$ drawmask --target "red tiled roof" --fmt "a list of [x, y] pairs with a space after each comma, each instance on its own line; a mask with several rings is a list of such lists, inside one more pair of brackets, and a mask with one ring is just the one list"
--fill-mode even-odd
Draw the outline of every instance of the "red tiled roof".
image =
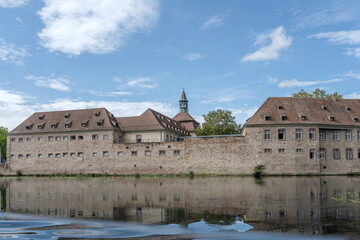
[[191, 115], [190, 115], [186, 112], [184, 113], [178, 113], [173, 119], [179, 122], [183, 125], [185, 126], [185, 127], [188, 131], [192, 131], [196, 128], [200, 126], [200, 122], [199, 124], [195, 119], [193, 119]]

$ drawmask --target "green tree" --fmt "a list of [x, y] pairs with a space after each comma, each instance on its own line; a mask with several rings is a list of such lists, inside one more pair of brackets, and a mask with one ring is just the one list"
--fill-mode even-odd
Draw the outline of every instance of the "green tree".
[[205, 121], [202, 125], [202, 126], [197, 128], [195, 131], [196, 135], [200, 136], [209, 135], [221, 135], [236, 134], [240, 134], [242, 129], [241, 128], [241, 124], [238, 125], [235, 121], [235, 117], [231, 115], [231, 111], [218, 109], [219, 110], [214, 111], [210, 111], [207, 115], [203, 115]]
[[330, 98], [334, 97], [338, 99], [342, 99], [343, 95], [338, 94], [338, 92], [334, 92], [333, 94], [329, 94], [324, 90], [322, 90], [318, 88], [311, 93], [306, 92], [304, 89], [300, 89], [302, 90], [297, 93], [295, 93], [291, 96], [295, 97], [299, 97], [316, 98]]
[[8, 129], [4, 127], [1, 127], [0, 125], [0, 141], [1, 155], [1, 159], [7, 158], [6, 157], [6, 134], [8, 131]]

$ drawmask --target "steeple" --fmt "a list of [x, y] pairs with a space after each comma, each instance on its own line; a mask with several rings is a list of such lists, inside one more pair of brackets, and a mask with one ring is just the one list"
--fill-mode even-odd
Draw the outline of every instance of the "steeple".
[[183, 87], [183, 93], [182, 91], [181, 99], [179, 101], [179, 109], [180, 113], [184, 113], [186, 112], [187, 114], [188, 110], [188, 101], [186, 97], [186, 95]]

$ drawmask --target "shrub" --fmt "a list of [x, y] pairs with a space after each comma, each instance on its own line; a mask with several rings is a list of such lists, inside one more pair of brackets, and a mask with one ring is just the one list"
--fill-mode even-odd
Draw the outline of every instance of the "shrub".
[[140, 173], [136, 173], [135, 176], [136, 179], [139, 179], [140, 177]]
[[255, 166], [253, 173], [253, 176], [256, 177], [260, 177], [262, 173], [265, 168], [265, 166], [260, 164], [260, 165]]
[[19, 170], [16, 171], [16, 176], [20, 177], [21, 175], [22, 177], [22, 172]]

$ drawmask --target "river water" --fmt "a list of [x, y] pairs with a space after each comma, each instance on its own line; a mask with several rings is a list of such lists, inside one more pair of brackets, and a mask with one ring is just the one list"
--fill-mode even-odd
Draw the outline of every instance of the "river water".
[[360, 239], [360, 177], [327, 176], [325, 177], [264, 177], [260, 180], [249, 177], [198, 177], [192, 178], [164, 177], [141, 177], [137, 179], [132, 177], [100, 178], [54, 178], [42, 177], [0, 178], [1, 209], [0, 216], [0, 238], [35, 239], [91, 239], [95, 238], [112, 239], [231, 239]]

